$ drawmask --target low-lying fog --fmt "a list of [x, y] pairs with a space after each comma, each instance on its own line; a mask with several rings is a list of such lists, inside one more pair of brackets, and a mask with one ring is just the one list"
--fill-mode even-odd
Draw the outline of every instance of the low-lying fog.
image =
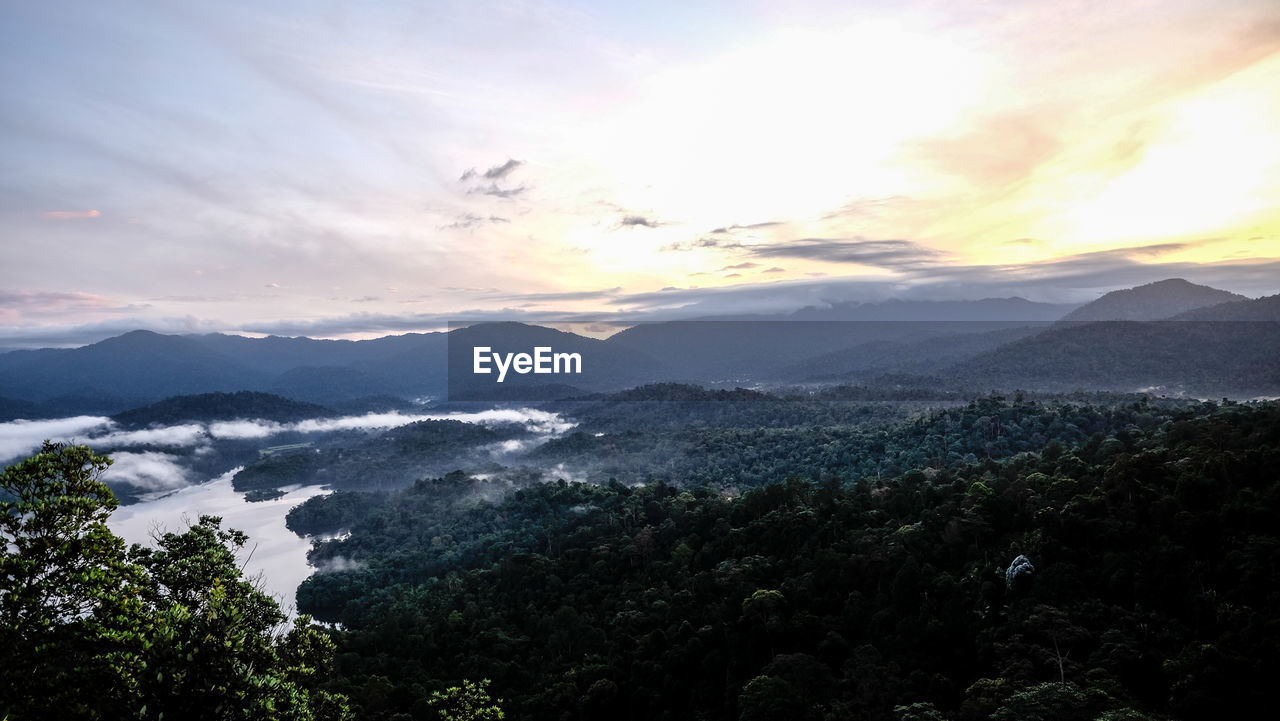
[[[154, 492], [167, 492], [201, 482], [204, 478], [193, 477], [179, 455], [163, 452], [167, 449], [199, 454], [210, 452], [214, 440], [265, 440], [286, 432], [304, 434], [359, 430], [384, 430], [424, 420], [454, 420], [485, 425], [519, 424], [540, 437], [531, 444], [526, 441], [519, 447], [526, 448], [573, 427], [557, 414], [541, 410], [504, 408], [462, 413], [373, 413], [355, 416], [310, 419], [291, 423], [257, 420], [194, 422], [137, 430], [124, 429], [107, 417], [87, 416], [32, 421], [22, 420], [0, 423], [0, 462], [7, 463], [37, 451], [44, 439], [87, 444], [99, 451], [109, 449], [113, 464], [104, 480]], [[138, 452], [120, 449], [146, 447]]]
[[[139, 502], [119, 507], [108, 520], [112, 530], [130, 543], [152, 544], [153, 535], [167, 531], [180, 532], [204, 514], [223, 517], [223, 527], [243, 530], [250, 538], [242, 554], [246, 575], [260, 577], [264, 589], [281, 601], [281, 606], [292, 613], [297, 585], [315, 570], [305, 561], [311, 539], [299, 537], [286, 529], [284, 519], [289, 510], [309, 498], [327, 492], [321, 485], [296, 488], [277, 499], [250, 503], [232, 488], [232, 477], [241, 469], [233, 468], [211, 480], [197, 477], [179, 462], [182, 456], [164, 450], [201, 453], [213, 452], [214, 440], [260, 440], [268, 447], [272, 436], [288, 432], [305, 434], [358, 430], [380, 431], [424, 420], [454, 420], [485, 425], [521, 424], [538, 438], [519, 442], [523, 449], [566, 431], [574, 425], [554, 413], [531, 409], [493, 409], [467, 413], [379, 413], [333, 418], [319, 418], [290, 423], [256, 420], [194, 422], [137, 430], [123, 428], [107, 417], [88, 416], [0, 423], [0, 463], [7, 465], [38, 450], [45, 439], [87, 445], [100, 452], [108, 449], [113, 462], [102, 478], [108, 482], [124, 482], [152, 491]], [[146, 447], [137, 451], [119, 450], [133, 447]]]
[[222, 516], [224, 528], [234, 528], [248, 533], [249, 541], [240, 554], [246, 577], [258, 577], [264, 590], [279, 600], [283, 609], [292, 614], [295, 604], [295, 589], [313, 570], [307, 563], [306, 554], [310, 547], [310, 540], [296, 535], [285, 528], [285, 516], [290, 509], [311, 497], [325, 493], [321, 486], [308, 486], [296, 489], [277, 499], [250, 503], [232, 489], [231, 480], [238, 468], [205, 483], [184, 488], [158, 498], [119, 508], [109, 518], [108, 524], [114, 532], [131, 544], [155, 545], [152, 539], [166, 532], [182, 532], [202, 515]]

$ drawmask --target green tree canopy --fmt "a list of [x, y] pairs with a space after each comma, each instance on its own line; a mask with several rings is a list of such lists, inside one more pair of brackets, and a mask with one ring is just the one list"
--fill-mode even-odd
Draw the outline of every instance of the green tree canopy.
[[328, 675], [334, 644], [304, 615], [289, 630], [276, 602], [242, 577], [236, 553], [248, 539], [242, 532], [222, 529], [220, 518], [205, 516], [183, 533], [167, 533], [157, 539], [157, 548], [132, 547], [129, 551], [104, 523], [118, 502], [99, 477], [111, 462], [84, 447], [45, 443], [40, 453], [6, 469], [0, 477], [0, 542], [0, 714], [11, 718], [290, 719], [301, 721], [349, 718], [345, 698], [318, 688]]

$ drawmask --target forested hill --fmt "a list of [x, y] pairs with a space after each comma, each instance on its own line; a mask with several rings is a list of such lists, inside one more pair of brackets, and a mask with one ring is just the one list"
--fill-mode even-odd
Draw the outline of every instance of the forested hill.
[[[1155, 389], [1162, 393], [1212, 397], [1276, 396], [1280, 389], [1280, 321], [1272, 320], [1254, 322], [1224, 322], [1211, 320], [1113, 321], [1065, 324], [969, 358], [949, 368], [944, 374], [958, 385], [969, 387], [1015, 387], [1065, 391], [1077, 388], [1124, 390]], [[1255, 300], [1244, 305], [1252, 309]]]
[[120, 423], [132, 426], [144, 426], [152, 424], [168, 424], [196, 420], [204, 421], [250, 419], [270, 420], [280, 422], [297, 421], [331, 415], [331, 411], [324, 407], [260, 392], [240, 391], [233, 393], [211, 393], [171, 397], [156, 403], [116, 414], [111, 418]]
[[1132, 288], [1112, 291], [1095, 300], [1076, 309], [1062, 317], [1062, 321], [1109, 321], [1120, 320], [1143, 321], [1168, 319], [1181, 313], [1224, 303], [1246, 301], [1246, 297], [1230, 292], [1192, 283], [1180, 278], [1172, 278]]
[[[1055, 440], [1002, 457], [937, 457], [891, 478], [783, 480], [733, 496], [716, 487], [679, 487], [680, 479], [637, 486], [543, 483], [494, 499], [488, 483], [458, 474], [390, 494], [341, 494], [304, 503], [290, 519], [351, 527], [350, 539], [323, 544], [314, 555], [326, 567], [298, 590], [301, 609], [341, 623], [337, 689], [350, 694], [361, 719], [426, 718], [429, 693], [464, 678], [487, 678], [512, 719], [987, 719], [1251, 719], [1271, 702], [1270, 682], [1280, 671], [1279, 595], [1274, 570], [1280, 559], [1280, 408], [1276, 403], [1159, 409], [1137, 401], [1111, 407], [987, 400], [985, 405], [939, 412], [985, 418], [983, 429], [1013, 435], [1034, 424], [1003, 422], [1007, 416], [1047, 418], [1092, 432], [1071, 442]], [[889, 432], [889, 446], [916, 442]]]

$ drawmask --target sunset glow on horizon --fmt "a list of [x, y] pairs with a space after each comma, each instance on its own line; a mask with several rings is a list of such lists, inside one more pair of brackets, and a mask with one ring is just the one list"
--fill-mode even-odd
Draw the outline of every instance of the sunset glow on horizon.
[[1019, 295], [1034, 300], [1081, 303], [1109, 290], [1176, 276], [1257, 297], [1280, 291], [1280, 6], [1264, 0], [1088, 3], [1068, 11], [1060, 3], [805, 3], [784, 11], [768, 3], [622, 5], [548, 2], [341, 5], [318, 10], [306, 2], [157, 4], [130, 2], [10, 4], [0, 11], [0, 146], [5, 194], [0, 202], [0, 344], [2, 348], [85, 343], [132, 328], [351, 337], [440, 328], [451, 318], [561, 319], [690, 317], [725, 312], [787, 312], [807, 304], [893, 297], [947, 299]]

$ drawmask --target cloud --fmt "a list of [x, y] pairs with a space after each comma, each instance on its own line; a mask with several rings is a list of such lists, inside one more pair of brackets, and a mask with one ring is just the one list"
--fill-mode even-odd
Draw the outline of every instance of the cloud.
[[731, 233], [738, 230], [751, 230], [786, 225], [781, 221], [768, 221], [743, 225], [737, 224], [715, 228], [710, 232], [713, 234], [724, 234]]
[[494, 215], [484, 216], [480, 216], [470, 213], [465, 213], [457, 218], [454, 222], [446, 225], [438, 226], [441, 229], [471, 229], [487, 223], [491, 223], [496, 224], [500, 223], [505, 224], [511, 222], [506, 218]]
[[512, 188], [504, 188], [500, 187], [495, 183], [491, 183], [487, 185], [476, 186], [467, 190], [468, 195], [480, 194], [492, 196], [505, 199], [513, 198], [527, 191], [528, 187], [523, 185]]
[[427, 416], [405, 415], [396, 412], [388, 413], [371, 413], [360, 416], [349, 416], [336, 418], [316, 419], [309, 419], [288, 425], [290, 429], [305, 433], [338, 431], [339, 430], [367, 430], [392, 428], [427, 419]]
[[1025, 237], [1005, 241], [999, 244], [1000, 247], [1008, 247], [1031, 248], [1043, 247], [1045, 242], [1036, 238]]
[[[242, 211], [256, 198], [248, 192], [241, 192], [238, 196], [227, 188], [242, 190], [237, 186], [217, 182], [211, 174], [195, 172], [175, 159], [152, 154], [134, 152], [135, 148], [126, 149], [119, 144], [110, 142], [87, 129], [67, 129], [60, 124], [42, 123], [34, 119], [15, 117], [0, 118], [0, 124], [8, 131], [24, 135], [38, 142], [68, 147], [85, 156], [97, 156], [168, 189], [175, 189], [211, 204]], [[69, 213], [73, 215], [43, 215], [49, 219], [99, 218], [97, 210], [68, 211], [56, 210], [48, 212], [56, 214]], [[215, 175], [221, 176], [226, 169], [220, 169]], [[77, 213], [93, 213], [96, 215], [74, 215]]]
[[185, 424], [181, 425], [131, 431], [117, 431], [93, 438], [94, 443], [106, 446], [126, 446], [151, 445], [177, 447], [188, 447], [202, 444], [207, 438], [204, 426], [197, 424]]
[[508, 159], [507, 161], [499, 165], [491, 167], [483, 172], [477, 172], [476, 168], [471, 168], [464, 172], [459, 179], [460, 182], [466, 182], [478, 177], [494, 181], [503, 179], [525, 163], [521, 161], [513, 159]]
[[775, 244], [750, 246], [746, 249], [752, 256], [764, 258], [788, 257], [834, 263], [854, 264], [892, 269], [914, 269], [935, 265], [942, 255], [938, 252], [907, 240], [869, 240], [860, 238], [844, 239], [804, 238]]
[[759, 266], [760, 264], [748, 261], [732, 265], [725, 266], [719, 269], [722, 271], [729, 270], [738, 270], [754, 268]]
[[237, 324], [188, 316], [177, 318], [144, 318], [129, 316], [83, 324], [69, 325], [30, 325], [0, 326], [0, 349], [23, 349], [53, 347], [75, 347], [90, 344], [134, 330], [142, 329], [163, 333], [180, 334], [222, 332], [242, 330]]
[[[441, 313], [357, 313], [311, 319], [286, 319], [264, 323], [249, 324], [235, 330], [242, 332], [295, 336], [331, 337], [380, 331], [395, 332], [442, 332], [459, 323], [499, 322], [514, 321], [533, 323], [612, 323], [632, 320], [629, 314], [611, 310], [587, 312], [556, 309], [526, 310], [513, 307], [488, 309], [473, 308]], [[512, 301], [520, 296], [511, 296]]]
[[395, 412], [389, 413], [371, 413], [365, 415], [310, 419], [288, 424], [262, 420], [242, 420], [223, 422], [216, 422], [209, 425], [208, 433], [215, 438], [230, 440], [259, 439], [285, 432], [318, 433], [347, 430], [374, 430], [392, 428], [431, 418], [425, 415], [407, 415]]
[[[518, 321], [532, 323], [589, 323], [618, 324], [739, 313], [786, 313], [808, 305], [822, 306], [828, 301], [876, 301], [894, 297], [921, 300], [972, 299], [1019, 296], [1035, 301], [1070, 303], [1093, 300], [1099, 293], [1175, 277], [1256, 297], [1277, 293], [1280, 260], [1248, 258], [1214, 263], [1162, 263], [1161, 255], [1197, 246], [1193, 243], [1165, 243], [1092, 252], [1036, 263], [988, 265], [962, 265], [928, 260], [912, 263], [916, 248], [905, 241], [863, 244], [860, 250], [882, 254], [876, 260], [885, 267], [893, 260], [900, 261], [892, 278], [854, 272], [835, 278], [817, 274], [805, 279], [760, 280], [719, 288], [700, 288], [622, 293], [620, 288], [512, 295], [493, 288], [460, 288], [456, 291], [483, 294], [482, 300], [503, 302], [505, 307], [484, 307], [441, 312], [370, 312], [236, 324], [187, 317], [153, 322], [131, 319], [71, 327], [0, 327], [0, 347], [38, 347], [81, 345], [138, 328], [174, 333], [231, 332], [338, 337], [354, 334], [443, 331], [453, 322]], [[818, 245], [839, 242], [811, 239], [798, 245], [739, 247], [740, 252], [760, 258], [762, 249], [777, 248], [771, 253], [824, 257], [826, 253], [847, 251], [844, 246]], [[586, 312], [569, 310], [544, 304], [584, 300], [601, 300], [604, 310]], [[771, 266], [760, 275], [785, 272], [781, 266]], [[538, 308], [518, 309], [520, 303], [537, 303]]]
[[1193, 247], [1192, 243], [1163, 243], [1088, 252], [1037, 263], [990, 265], [955, 265], [939, 266], [918, 274], [910, 289], [916, 296], [937, 299], [982, 293], [992, 296], [1018, 295], [1032, 299], [1065, 302], [1091, 299], [1099, 293], [1121, 288], [1127, 288], [1173, 277], [1183, 277], [1193, 282], [1247, 294], [1262, 295], [1276, 292], [1280, 260], [1251, 260], [1212, 263], [1160, 262], [1152, 260], [1164, 254]]
[[18, 420], [0, 423], [0, 461], [5, 461], [26, 456], [38, 450], [44, 440], [63, 441], [80, 440], [89, 432], [110, 426], [111, 422], [109, 418], [92, 416], [77, 416], [68, 418], [45, 420]]
[[285, 426], [276, 422], [259, 420], [236, 420], [210, 423], [208, 427], [208, 434], [218, 440], [233, 440], [256, 439], [264, 438], [286, 430]]
[[490, 168], [484, 172], [483, 177], [487, 179], [494, 180], [502, 179], [519, 167], [523, 165], [523, 161], [508, 159], [505, 163]]
[[547, 411], [525, 408], [502, 408], [469, 413], [461, 412], [457, 413], [428, 415], [427, 418], [443, 420], [456, 420], [484, 425], [495, 425], [516, 424], [523, 425], [527, 430], [537, 433], [562, 433], [574, 427], [575, 423], [563, 419], [559, 414]]
[[88, 209], [86, 210], [59, 210], [47, 211], [41, 214], [43, 218], [57, 220], [84, 219], [98, 218], [102, 214], [97, 209]]
[[335, 557], [319, 561], [315, 566], [315, 572], [319, 574], [356, 571], [362, 570], [366, 565], [362, 562], [352, 560], [342, 556], [335, 556]]
[[1000, 188], [1030, 177], [1038, 168], [1052, 160], [1062, 150], [1063, 140], [1056, 136], [1055, 120], [1064, 114], [1057, 108], [1040, 108], [1038, 112], [1022, 111], [985, 117], [949, 136], [928, 138], [917, 141], [907, 150], [908, 157], [914, 162], [928, 165], [941, 172], [958, 177], [975, 187]]
[[443, 414], [402, 414], [398, 412], [377, 413], [328, 419], [310, 419], [287, 425], [287, 429], [305, 433], [344, 430], [373, 430], [397, 427], [425, 420], [454, 420], [485, 425], [519, 424], [532, 432], [543, 433], [558, 433], [573, 427], [574, 423], [566, 421], [556, 413], [531, 409], [496, 409], [469, 413], [462, 412]]
[[892, 280], [879, 276], [816, 277], [804, 280], [746, 283], [723, 287], [620, 295], [609, 303], [628, 310], [633, 316], [690, 317], [747, 313], [786, 313], [808, 305], [823, 307], [835, 302], [874, 302], [894, 297], [913, 300], [956, 300], [1019, 296], [1033, 301], [1067, 303], [1090, 301], [1100, 293], [1175, 277], [1252, 296], [1273, 294], [1280, 290], [1280, 260], [1246, 260], [1205, 264], [1158, 262], [1158, 255], [1182, 248], [1184, 244], [1160, 244], [1086, 253], [1041, 263], [993, 265], [949, 265], [938, 262], [905, 267]]
[[776, 281], [764, 283], [745, 283], [736, 285], [623, 295], [610, 302], [617, 306], [625, 307], [638, 315], [647, 314], [651, 317], [693, 317], [728, 314], [788, 312], [810, 305], [825, 306], [828, 298], [866, 300], [879, 300], [892, 296], [894, 285], [880, 278], [848, 278], [838, 281]]
[[117, 483], [127, 483], [151, 491], [171, 490], [189, 485], [188, 471], [177, 463], [177, 457], [170, 454], [149, 451], [144, 453], [118, 452], [112, 454], [113, 464], [104, 476], [104, 480]]
[[635, 227], [637, 226], [649, 228], [656, 228], [662, 225], [662, 223], [644, 216], [636, 215], [629, 215], [622, 218], [619, 224], [622, 227]]
[[662, 251], [686, 251], [696, 249], [718, 248], [719, 249], [736, 249], [745, 247], [739, 241], [728, 239], [722, 239], [707, 237], [703, 237], [695, 240], [671, 243], [661, 248]]
[[25, 313], [58, 313], [71, 311], [122, 310], [121, 304], [117, 301], [101, 295], [82, 292], [16, 291], [0, 291], [0, 307], [20, 310]]
[[469, 195], [486, 195], [506, 199], [513, 198], [527, 191], [528, 187], [524, 184], [514, 187], [503, 187], [499, 182], [507, 179], [515, 170], [524, 165], [523, 161], [509, 159], [505, 162], [489, 168], [481, 173], [474, 168], [470, 168], [459, 177], [459, 182], [471, 186], [465, 191]]
[[490, 296], [493, 300], [511, 302], [535, 302], [558, 301], [598, 300], [616, 297], [619, 293], [622, 287], [618, 286], [613, 288], [584, 291], [551, 292], [518, 294], [509, 294]]
[[905, 214], [920, 207], [923, 201], [902, 195], [883, 197], [864, 197], [853, 200], [838, 208], [823, 215], [822, 220], [846, 219], [873, 220], [883, 218], [890, 215]]

